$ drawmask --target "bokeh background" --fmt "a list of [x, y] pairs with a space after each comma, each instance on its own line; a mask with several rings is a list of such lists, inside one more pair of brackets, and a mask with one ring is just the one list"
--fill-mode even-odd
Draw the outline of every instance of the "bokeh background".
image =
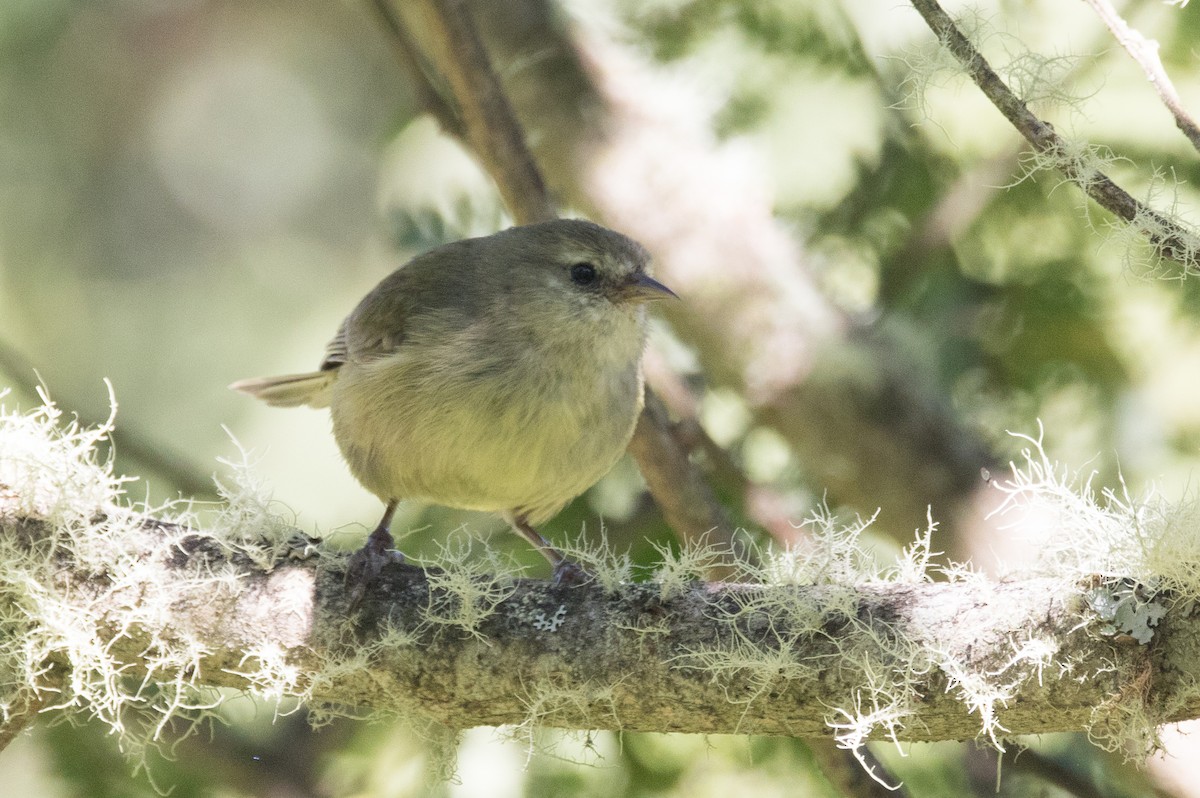
[[[880, 512], [875, 541], [884, 560], [923, 523], [927, 505], [941, 525], [937, 547], [993, 571], [1021, 561], [1037, 544], [991, 524], [983, 468], [998, 469], [1022, 446], [1007, 431], [1036, 434], [1041, 420], [1048, 454], [1069, 468], [1187, 500], [1200, 459], [1200, 292], [1177, 265], [1158, 262], [1075, 189], [1031, 164], [1016, 133], [948, 63], [915, 12], [903, 3], [703, 0], [476, 3], [487, 40], [550, 183], [566, 208], [644, 239], [684, 301], [656, 322], [650, 378], [675, 412], [702, 427], [711, 442], [696, 455], [733, 519], [753, 541], [783, 545], [804, 533], [795, 526], [824, 501], [847, 514]], [[301, 529], [355, 547], [381, 511], [340, 462], [324, 412], [271, 410], [224, 389], [235, 378], [309, 370], [356, 299], [407, 257], [449, 239], [495, 231], [509, 222], [488, 178], [420, 106], [415, 81], [371, 3], [301, 0], [0, 0], [0, 381], [7, 405], [33, 406], [39, 381], [62, 407], [92, 421], [108, 416], [107, 377], [119, 404], [114, 454], [132, 500], [215, 499], [213, 479], [245, 456]], [[340, 720], [312, 731], [304, 711], [236, 698], [223, 709], [226, 721], [151, 759], [150, 776], [134, 774], [106, 727], [44, 722], [0, 755], [0, 782], [12, 796], [133, 796], [170, 788], [176, 796], [832, 795], [799, 740], [541, 732], [536, 747], [488, 729], [468, 731], [459, 747], [456, 784], [435, 779], [422, 741], [405, 727]], [[1138, 196], [1196, 223], [1200, 162], [1141, 73], [1085, 4], [1032, 0], [952, 6], [1012, 82], [1061, 133], [1107, 148], [1109, 173]], [[1005, 764], [1000, 795], [1198, 795], [1193, 741], [1169, 730], [1167, 755], [1144, 773], [1070, 735], [1026, 741], [1032, 752]], [[545, 530], [554, 539], [604, 524], [611, 542], [645, 564], [673, 538], [628, 460]], [[995, 759], [968, 746], [949, 743], [876, 749], [916, 796], [993, 794]], [[1200, 114], [1200, 8], [1136, 0], [1120, 7], [1134, 26], [1154, 39], [1185, 103]], [[541, 561], [490, 517], [407, 506], [394, 526], [410, 556], [433, 557], [445, 532], [467, 525], [540, 575]]]

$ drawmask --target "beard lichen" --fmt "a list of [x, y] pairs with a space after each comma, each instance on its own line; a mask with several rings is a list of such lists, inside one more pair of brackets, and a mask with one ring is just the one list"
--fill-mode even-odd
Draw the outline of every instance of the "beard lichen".
[[[315, 649], [303, 664], [275, 641], [250, 642], [216, 680], [202, 669], [209, 653], [199, 631], [172, 626], [172, 608], [186, 601], [209, 604], [245, 590], [243, 562], [296, 590], [296, 612], [312, 600], [314, 568], [279, 569], [289, 559], [334, 557], [297, 532], [242, 457], [223, 489], [224, 500], [197, 532], [202, 511], [187, 504], [150, 508], [126, 502], [124, 480], [96, 452], [112, 425], [83, 430], [47, 401], [31, 413], [0, 412], [0, 719], [7, 719], [31, 701], [68, 716], [96, 718], [110, 726], [133, 761], [141, 764], [150, 746], [169, 747], [212, 720], [229, 693], [209, 685], [233, 683], [290, 711], [304, 705], [316, 725], [336, 715], [397, 718], [431, 743], [429, 762], [441, 778], [451, 774], [459, 731], [434, 721], [412, 700], [390, 695], [387, 713], [333, 706], [313, 698], [432, 636], [451, 635], [488, 644], [486, 623], [513, 599], [520, 569], [463, 533], [448, 537], [428, 571], [428, 603], [379, 620], [368, 640], [353, 616], [296, 621]], [[881, 562], [866, 536], [872, 518], [845, 523], [823, 511], [807, 520], [802, 543], [780, 551], [763, 551], [736, 563], [748, 582], [710, 610], [720, 632], [710, 642], [675, 652], [671, 667], [701, 674], [719, 685], [742, 717], [795, 684], [826, 702], [825, 724], [842, 747], [858, 752], [869, 739], [904, 740], [934, 676], [978, 722], [978, 737], [1001, 749], [1010, 733], [999, 717], [1014, 696], [1049, 673], [1081, 680], [1129, 667], [1111, 662], [1080, 662], [1063, 653], [1059, 642], [1032, 629], [1010, 635], [991, 663], [967, 662], [953, 645], [921, 635], [919, 624], [898, 617], [871, 598], [899, 586], [987, 581], [965, 566], [936, 566], [933, 519], [895, 559]], [[991, 486], [1003, 496], [999, 512], [1021, 527], [1036, 516], [1039, 560], [1021, 575], [1048, 577], [1080, 597], [1080, 623], [1142, 641], [1153, 636], [1160, 609], [1200, 599], [1200, 548], [1196, 542], [1197, 505], [1093, 487], [1047, 459], [1038, 439], [1028, 438], [1023, 462]], [[522, 680], [526, 718], [508, 731], [539, 751], [556, 733], [545, 728], [570, 718], [592, 718], [599, 727], [619, 728], [623, 680], [577, 682], [547, 670]], [[1155, 726], [1172, 708], [1152, 703], [1150, 674], [1120, 672], [1121, 691], [1095, 710], [1087, 730], [1095, 743], [1139, 756], [1156, 747]], [[703, 544], [659, 549], [663, 562], [650, 572], [662, 603], [684, 597], [707, 568], [732, 558], [726, 547]], [[567, 545], [609, 595], [639, 576], [628, 557], [602, 542]], [[553, 636], [570, 621], [565, 604], [516, 606], [512, 616], [534, 635]], [[215, 556], [188, 556], [168, 586], [155, 577], [163, 564], [146, 558], [148, 534], [192, 555], [208, 546]], [[646, 651], [661, 651], [672, 633], [669, 618], [657, 618], [619, 627], [644, 639]], [[976, 613], [955, 632], [965, 639], [984, 630], [986, 613]], [[127, 676], [131, 655], [144, 662], [140, 679]], [[1192, 693], [1172, 700], [1177, 707], [1197, 697]]]

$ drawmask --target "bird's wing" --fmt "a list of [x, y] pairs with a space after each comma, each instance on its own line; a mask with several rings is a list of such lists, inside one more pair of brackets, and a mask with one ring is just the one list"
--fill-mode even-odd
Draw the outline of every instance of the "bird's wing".
[[410, 323], [416, 315], [444, 313], [472, 318], [482, 312], [478, 306], [482, 294], [473, 288], [474, 277], [471, 272], [472, 251], [478, 240], [468, 239], [443, 246], [413, 259], [387, 276], [361, 300], [359, 304], [342, 323], [336, 335], [327, 347], [321, 369], [335, 369], [348, 362], [361, 363], [391, 356], [408, 341]]
[[416, 279], [422, 259], [418, 257], [390, 274], [365, 296], [341, 324], [337, 333], [327, 347], [322, 368], [336, 368], [348, 362], [363, 363], [391, 356], [407, 337], [406, 328], [415, 311], [426, 299], [420, 290], [422, 280]]
[[336, 334], [326, 347], [325, 355], [320, 368], [324, 370], [336, 369], [348, 362], [363, 363], [389, 356], [403, 343], [405, 336], [405, 321], [410, 314], [406, 312], [406, 297], [393, 295], [390, 299], [377, 288], [342, 322]]
[[339, 326], [337, 333], [326, 346], [325, 355], [320, 366], [321, 371], [335, 370], [348, 361], [348, 347], [346, 337], [347, 319], [344, 319]]

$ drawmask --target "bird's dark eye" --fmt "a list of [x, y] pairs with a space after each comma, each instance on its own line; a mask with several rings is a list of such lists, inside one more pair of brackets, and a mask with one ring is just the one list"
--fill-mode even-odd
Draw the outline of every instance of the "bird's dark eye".
[[573, 265], [570, 270], [571, 279], [576, 284], [582, 286], [590, 286], [595, 284], [598, 279], [598, 273], [596, 268], [592, 263], [582, 262]]

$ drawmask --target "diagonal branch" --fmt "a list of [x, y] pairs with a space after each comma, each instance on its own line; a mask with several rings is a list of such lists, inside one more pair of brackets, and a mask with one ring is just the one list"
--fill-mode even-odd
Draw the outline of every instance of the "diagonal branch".
[[1058, 170], [1097, 203], [1133, 226], [1146, 237], [1161, 257], [1177, 262], [1190, 271], [1200, 271], [1200, 237], [1193, 231], [1137, 200], [1105, 174], [1088, 166], [1078, 157], [1071, 154], [1074, 148], [1047, 123], [1038, 118], [1006, 84], [936, 0], [912, 0], [912, 4], [941, 42], [959, 62], [984, 94], [1038, 153], [1050, 157]]
[[1147, 39], [1138, 31], [1130, 27], [1108, 0], [1086, 0], [1092, 7], [1120, 44], [1141, 67], [1159, 95], [1161, 100], [1174, 117], [1177, 126], [1191, 142], [1194, 148], [1200, 151], [1200, 128], [1185, 108], [1158, 55], [1159, 46], [1156, 41]]
[[462, 114], [466, 141], [491, 175], [505, 203], [519, 225], [556, 218], [556, 212], [541, 175], [525, 142], [522, 130], [480, 40], [473, 21], [462, 0], [422, 0], [418, 4], [428, 31], [435, 63], [448, 82]]
[[32, 724], [43, 707], [45, 702], [37, 696], [24, 695], [18, 697], [17, 706], [9, 709], [4, 720], [0, 724], [0, 752], [2, 752], [19, 736], [21, 732]]

